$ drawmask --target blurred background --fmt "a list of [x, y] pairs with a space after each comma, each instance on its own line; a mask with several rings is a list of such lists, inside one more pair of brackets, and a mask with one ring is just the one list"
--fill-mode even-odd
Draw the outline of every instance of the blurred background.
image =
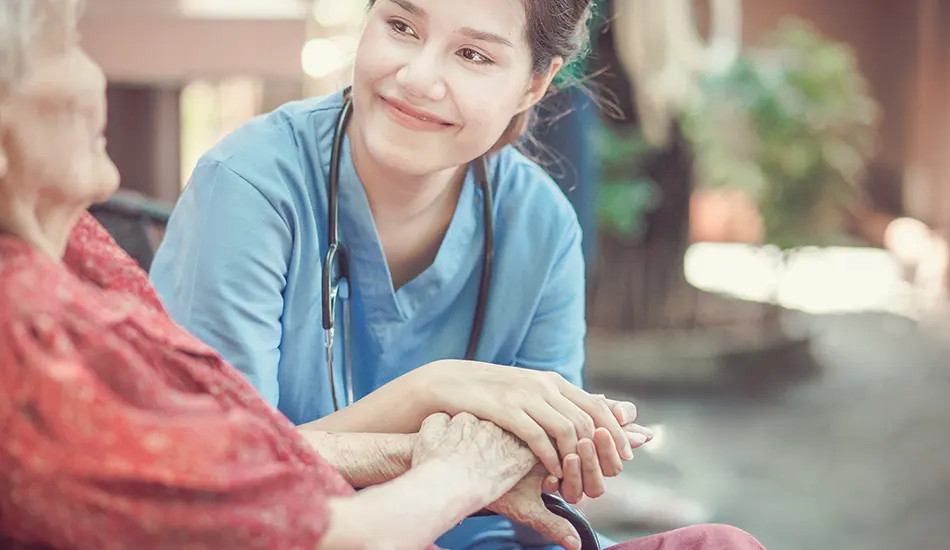
[[[582, 220], [589, 271], [588, 386], [633, 398], [658, 436], [611, 486], [608, 496], [585, 506], [596, 525], [619, 539], [699, 521], [729, 522], [750, 531], [772, 549], [950, 548], [950, 310], [947, 303], [950, 224], [950, 6], [947, 0], [597, 0], [590, 52], [565, 73], [560, 91], [543, 102], [531, 138], [522, 144], [558, 181]], [[122, 174], [122, 194], [94, 210], [127, 249], [147, 268], [168, 214], [200, 155], [236, 126], [287, 101], [330, 92], [346, 85], [365, 6], [360, 0], [90, 0], [81, 28], [85, 46], [109, 76], [109, 149]]]

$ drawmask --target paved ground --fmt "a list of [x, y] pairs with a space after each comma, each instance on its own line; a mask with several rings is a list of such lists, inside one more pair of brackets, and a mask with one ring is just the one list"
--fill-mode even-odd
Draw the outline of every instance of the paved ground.
[[[695, 498], [712, 509], [714, 521], [737, 525], [755, 534], [771, 550], [853, 549], [858, 550], [913, 549], [950, 550], [950, 345], [906, 320], [889, 316], [868, 314], [805, 318], [814, 333], [812, 351], [822, 371], [816, 377], [792, 384], [786, 392], [768, 397], [634, 395], [645, 423], [663, 423], [665, 436], [657, 453], [641, 452], [624, 474], [656, 482]], [[638, 532], [607, 527], [618, 538], [628, 538]]]

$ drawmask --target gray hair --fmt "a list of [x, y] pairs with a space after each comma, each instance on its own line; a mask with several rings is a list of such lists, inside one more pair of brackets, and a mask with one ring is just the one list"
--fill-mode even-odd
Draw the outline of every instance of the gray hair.
[[0, 0], [0, 101], [15, 88], [26, 73], [31, 57], [41, 48], [61, 48], [76, 37], [76, 23], [82, 8], [82, 0]]

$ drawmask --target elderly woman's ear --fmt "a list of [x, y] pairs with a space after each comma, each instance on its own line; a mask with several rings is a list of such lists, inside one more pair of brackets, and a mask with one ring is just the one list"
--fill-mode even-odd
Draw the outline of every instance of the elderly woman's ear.
[[7, 149], [9, 136], [9, 119], [7, 109], [8, 105], [5, 105], [9, 96], [0, 92], [0, 183], [8, 176], [10, 169], [10, 154]]
[[9, 170], [9, 161], [5, 144], [7, 131], [6, 126], [6, 118], [4, 106], [7, 96], [7, 90], [0, 86], [0, 180], [6, 177]]

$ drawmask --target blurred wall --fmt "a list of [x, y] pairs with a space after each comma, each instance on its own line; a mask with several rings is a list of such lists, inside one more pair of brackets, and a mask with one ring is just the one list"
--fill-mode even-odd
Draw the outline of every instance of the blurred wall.
[[[123, 188], [168, 201], [177, 199], [181, 186], [181, 121], [180, 96], [185, 85], [197, 79], [217, 79], [241, 75], [248, 75], [276, 83], [279, 93], [288, 87], [300, 90], [302, 85], [300, 53], [307, 36], [306, 3], [302, 0], [235, 1], [189, 0], [149, 0], [145, 2], [131, 2], [127, 0], [88, 0], [88, 7], [80, 23], [83, 47], [103, 68], [109, 80], [108, 98], [109, 118], [107, 129], [108, 149], [121, 174]], [[204, 4], [208, 9], [198, 10]]]
[[115, 16], [98, 16], [91, 12], [83, 20], [80, 27], [84, 47], [96, 61], [102, 65], [110, 81], [126, 83], [179, 83], [196, 78], [225, 77], [240, 74], [253, 75], [272, 79], [301, 78], [300, 50], [306, 38], [306, 26], [303, 20], [262, 20], [190, 19], [172, 16], [152, 17], [143, 15]]
[[[180, 3], [170, 0], [151, 0], [145, 3], [116, 0], [91, 0], [81, 27], [85, 47], [104, 67], [110, 79], [110, 146], [128, 187], [162, 199], [177, 196], [180, 177], [174, 176], [179, 156], [170, 141], [178, 129], [176, 102], [183, 85], [191, 79], [245, 74], [285, 82], [301, 78], [300, 48], [307, 36], [306, 25], [293, 11], [266, 19], [189, 17], [180, 11]], [[950, 3], [946, 0], [744, 0], [744, 35], [748, 44], [757, 44], [785, 16], [792, 15], [811, 20], [823, 34], [852, 45], [873, 92], [883, 110], [881, 147], [868, 184], [884, 202], [950, 232], [950, 34], [940, 28], [950, 28]]]

